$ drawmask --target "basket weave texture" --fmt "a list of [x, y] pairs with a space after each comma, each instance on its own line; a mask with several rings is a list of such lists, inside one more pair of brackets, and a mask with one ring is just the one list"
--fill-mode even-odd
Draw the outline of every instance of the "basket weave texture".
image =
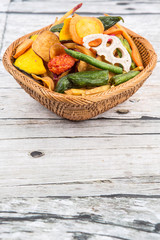
[[131, 80], [101, 93], [89, 96], [74, 96], [57, 93], [50, 90], [42, 86], [36, 82], [30, 77], [18, 70], [13, 66], [13, 56], [18, 45], [30, 36], [44, 31], [49, 29], [51, 25], [39, 30], [26, 35], [18, 39], [11, 44], [7, 49], [4, 54], [3, 59], [3, 63], [6, 69], [16, 80], [20, 85], [28, 94], [47, 108], [58, 115], [62, 117], [70, 120], [77, 121], [89, 119], [110, 109], [119, 104], [123, 102], [135, 93], [142, 85], [145, 81], [151, 74], [156, 64], [157, 60], [157, 56], [153, 48], [149, 42], [144, 38], [130, 30], [126, 29], [128, 33], [132, 38], [137, 46], [142, 58], [144, 66], [145, 67], [143, 71]]

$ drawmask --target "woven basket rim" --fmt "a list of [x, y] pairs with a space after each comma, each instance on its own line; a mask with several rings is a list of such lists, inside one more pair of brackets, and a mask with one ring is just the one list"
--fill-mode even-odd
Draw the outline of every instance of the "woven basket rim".
[[[3, 63], [6, 69], [13, 77], [15, 72], [18, 71], [19, 76], [18, 80], [21, 81], [21, 79], [27, 78], [26, 85], [34, 91], [39, 93], [39, 89], [41, 88], [41, 92], [46, 95], [49, 99], [55, 99], [59, 101], [74, 102], [79, 104], [83, 104], [87, 103], [100, 101], [104, 99], [110, 98], [110, 96], [116, 95], [138, 84], [139, 84], [151, 74], [157, 62], [157, 56], [151, 44], [146, 39], [134, 32], [129, 29], [125, 28], [130, 36], [138, 38], [139, 42], [144, 46], [149, 53], [150, 55], [150, 61], [149, 63], [137, 76], [130, 80], [124, 83], [110, 89], [101, 93], [96, 94], [87, 96], [77, 96], [58, 93], [50, 90], [41, 85], [36, 82], [30, 77], [26, 75], [22, 72], [16, 68], [14, 66], [12, 62], [13, 57], [12, 57], [15, 50], [19, 43], [30, 36], [37, 33], [43, 32], [44, 30], [48, 30], [52, 24], [48, 26], [41, 29], [25, 35], [19, 38], [12, 43], [7, 49], [4, 54], [3, 59]], [[24, 85], [24, 80], [23, 83]]]

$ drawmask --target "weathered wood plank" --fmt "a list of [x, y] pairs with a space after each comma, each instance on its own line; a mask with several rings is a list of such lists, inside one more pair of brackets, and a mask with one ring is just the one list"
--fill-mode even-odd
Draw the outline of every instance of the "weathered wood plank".
[[1, 78], [0, 83], [0, 88], [20, 88], [19, 84], [15, 81], [13, 77], [6, 71], [2, 63], [2, 61], [0, 58], [0, 80]]
[[[104, 13], [104, 11], [110, 14], [143, 14], [150, 13], [154, 14], [156, 13], [160, 13], [160, 3], [157, 1], [152, 3], [147, 1], [148, 2], [142, 1], [125, 1], [125, 4], [123, 4], [119, 1], [97, 1], [91, 0], [93, 1], [85, 1], [83, 5], [78, 11], [80, 13]], [[9, 9], [9, 12], [15, 12], [46, 13], [58, 13], [65, 12], [72, 8], [77, 4], [78, 4], [80, 0], [68, 1], [66, 5], [64, 0], [60, 1], [45, 1], [45, 10], [43, 1], [36, 1], [36, 4], [32, 4], [34, 3], [30, 1], [12, 1]]]
[[3, 47], [3, 42], [5, 31], [6, 24], [7, 20], [7, 14], [3, 13], [1, 13], [0, 16], [0, 54]]
[[[10, 0], [1, 0], [0, 3], [0, 12], [7, 12], [8, 11], [9, 3], [10, 5]], [[0, 17], [0, 19], [1, 19], [1, 18]]]
[[160, 195], [159, 191], [157, 191], [160, 187], [160, 176], [155, 175], [151, 176], [147, 175], [149, 176], [143, 177], [145, 176], [114, 178], [110, 177], [110, 178], [105, 177], [105, 179], [93, 180], [85, 180], [62, 182], [57, 183], [52, 181], [53, 182], [47, 182], [43, 183], [44, 178], [40, 180], [39, 183], [35, 183], [35, 181], [33, 178], [32, 183], [23, 183], [18, 181], [18, 179], [14, 180], [9, 179], [0, 179], [0, 199], [5, 198], [12, 198], [13, 196], [19, 198], [30, 198], [32, 192], [32, 197], [45, 198], [60, 197], [58, 198], [80, 197], [84, 197], [93, 196], [91, 197], [99, 196], [109, 198], [132, 198], [134, 199], [139, 198], [144, 199], [149, 198], [153, 199], [154, 198], [160, 199]]
[[7, 15], [6, 13], [8, 10], [10, 2], [10, 0], [1, 0], [0, 3], [0, 53], [1, 55], [1, 50], [3, 47], [3, 40], [5, 32], [5, 30], [7, 22]]
[[[1, 139], [0, 143], [1, 155], [0, 159], [1, 169], [0, 174], [1, 178], [0, 183], [1, 187], [0, 194], [12, 196], [13, 194], [19, 196], [29, 196], [31, 189], [35, 196], [43, 196], [50, 195], [55, 196], [60, 195], [64, 196], [77, 195], [117, 194], [152, 194], [156, 195], [159, 187], [159, 178], [155, 176], [158, 172], [156, 171], [160, 154], [158, 149], [160, 121], [148, 121], [142, 120], [138, 121], [116, 120], [102, 120], [98, 121], [91, 121], [75, 123], [64, 120], [10, 120], [0, 121], [0, 125]], [[113, 179], [113, 175], [117, 176], [122, 171], [121, 177], [130, 177], [129, 179]], [[158, 138], [156, 146], [153, 137], [155, 133]], [[158, 160], [148, 163], [150, 158], [155, 158]], [[149, 176], [152, 175], [155, 177], [148, 177], [144, 178], [143, 175], [147, 175], [146, 168]], [[137, 172], [141, 177], [136, 178], [132, 178]], [[144, 144], [140, 144], [133, 139], [138, 139]], [[88, 144], [88, 139], [92, 139], [92, 144]], [[32, 157], [38, 157], [43, 156], [40, 158], [32, 158], [30, 154], [32, 152]], [[140, 169], [139, 173], [136, 168]], [[45, 142], [44, 146], [41, 142]], [[138, 162], [141, 158], [141, 163]], [[36, 171], [31, 170], [36, 168]]]
[[[7, 139], [14, 139], [47, 138], [64, 138], [101, 137], [117, 136], [130, 135], [144, 135], [144, 137], [147, 135], [160, 134], [160, 120], [142, 120], [144, 119], [138, 120], [117, 120], [107, 119], [93, 120], [82, 122], [73, 122], [65, 120], [57, 120], [49, 119], [51, 120], [41, 119], [25, 119], [27, 120], [21, 119], [10, 119], [6, 120], [0, 119], [0, 141]], [[38, 131], [40, 127], [41, 131]]]
[[67, 199], [47, 198], [34, 198], [4, 198], [1, 200], [0, 207], [1, 208], [0, 217], [1, 222], [0, 229], [2, 239], [11, 239], [15, 240], [20, 239], [47, 239], [60, 239], [77, 240], [82, 239], [107, 240], [111, 239], [136, 240], [142, 239], [149, 240], [158, 240], [160, 236], [159, 233], [160, 210], [159, 199], [154, 199], [110, 198], [101, 198], [97, 197], [93, 198], [71, 198]]
[[[18, 185], [44, 183], [53, 182], [58, 183], [63, 182], [92, 180], [105, 179], [119, 177], [145, 176], [160, 175], [159, 163], [160, 155], [159, 140], [160, 142], [160, 135], [156, 134], [152, 135], [129, 135], [109, 136], [96, 138], [92, 137], [74, 138], [44, 138], [8, 139], [1, 141], [0, 148], [1, 155], [0, 156], [0, 179], [6, 183], [6, 175], [7, 177], [7, 182], [18, 183]], [[30, 154], [35, 151], [40, 151], [42, 154], [40, 158], [33, 158]]]

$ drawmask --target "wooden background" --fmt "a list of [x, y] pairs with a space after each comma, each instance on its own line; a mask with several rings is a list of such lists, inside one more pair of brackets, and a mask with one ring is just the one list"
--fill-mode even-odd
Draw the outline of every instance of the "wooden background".
[[5, 50], [14, 40], [25, 34], [41, 28], [53, 22], [56, 16], [60, 17], [80, 1], [74, 0], [43, 1], [39, 0], [0, 0], [0, 239], [5, 240], [37, 240], [41, 239], [52, 240], [109, 240], [113, 239], [132, 240], [160, 240], [160, 234], [160, 104], [160, 20], [160, 0], [131, 1], [109, 0], [87, 0], [79, 11], [83, 15], [101, 15], [105, 12], [110, 14], [123, 16], [126, 26], [149, 40], [154, 47], [158, 55], [158, 61], [156, 69], [140, 90], [127, 101], [103, 114], [84, 122], [72, 122], [60, 118], [47, 110], [23, 91], [13, 78], [4, 69], [2, 65], [2, 57]]

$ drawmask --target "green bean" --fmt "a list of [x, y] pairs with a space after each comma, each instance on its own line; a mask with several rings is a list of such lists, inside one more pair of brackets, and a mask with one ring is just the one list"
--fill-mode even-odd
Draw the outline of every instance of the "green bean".
[[130, 55], [131, 59], [132, 59], [131, 68], [132, 69], [133, 69], [137, 66], [136, 65], [132, 58], [132, 50], [127, 40], [125, 38], [124, 40], [120, 39], [123, 45], [126, 49]]
[[111, 84], [115, 85], [115, 86], [125, 82], [131, 79], [140, 73], [139, 71], [131, 71], [127, 73], [126, 73], [113, 76], [109, 81], [110, 84], [113, 85]]
[[117, 48], [116, 50], [119, 57], [121, 58], [122, 56], [122, 52]]
[[125, 38], [123, 41], [124, 48], [125, 47], [130, 55], [131, 57], [132, 51], [132, 50], [127, 40]]
[[103, 62], [96, 59], [95, 58], [82, 53], [67, 49], [65, 49], [66, 53], [71, 56], [75, 58], [83, 61], [98, 68], [105, 70], [108, 70], [115, 73], [119, 74], [123, 72], [123, 69], [119, 67]]

